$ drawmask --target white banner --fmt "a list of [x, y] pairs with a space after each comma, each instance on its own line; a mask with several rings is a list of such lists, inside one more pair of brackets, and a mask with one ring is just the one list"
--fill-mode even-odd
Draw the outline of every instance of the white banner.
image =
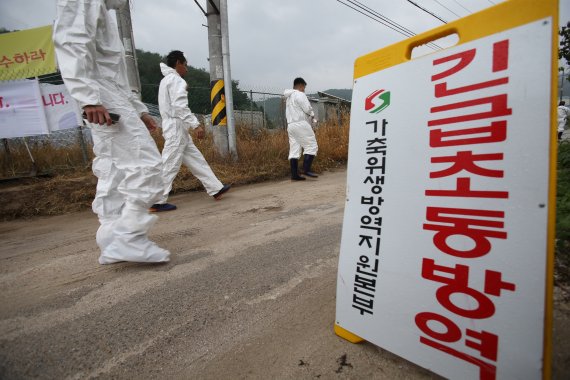
[[422, 57], [358, 78], [355, 82], [351, 114], [346, 206], [343, 227], [337, 286], [337, 325], [352, 333], [448, 378], [458, 379], [538, 379], [542, 377], [545, 309], [545, 287], [551, 122], [551, 99], [552, 19], [547, 18]]
[[30, 136], [45, 134], [49, 133], [47, 122], [41, 98], [40, 88], [37, 80], [20, 80], [12, 81], [0, 82], [0, 138], [10, 138]]
[[74, 99], [69, 94], [64, 84], [58, 85], [44, 84], [40, 84], [41, 90], [42, 100], [50, 132], [78, 127], [82, 122], [78, 106]]

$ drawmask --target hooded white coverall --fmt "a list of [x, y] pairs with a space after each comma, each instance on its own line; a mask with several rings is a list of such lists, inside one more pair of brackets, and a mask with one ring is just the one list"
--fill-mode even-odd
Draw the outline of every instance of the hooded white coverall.
[[289, 89], [284, 92], [286, 100], [286, 117], [288, 125], [287, 129], [289, 138], [290, 150], [288, 159], [299, 159], [303, 150], [304, 154], [316, 156], [318, 149], [316, 138], [313, 130], [307, 119], [309, 117], [314, 118], [314, 112], [305, 93], [293, 89]]
[[109, 112], [119, 114], [120, 121], [110, 126], [89, 123], [93, 137], [95, 158], [93, 162], [93, 172], [98, 178], [96, 195], [92, 205], [93, 210], [98, 216], [100, 223], [96, 238], [101, 254], [98, 261], [103, 265], [121, 261], [150, 262], [164, 262], [169, 260], [170, 253], [149, 240], [147, 234], [158, 216], [148, 214], [148, 209], [158, 198], [163, 191], [161, 155], [140, 116], [148, 110], [130, 90], [127, 77], [123, 46], [119, 38], [117, 24], [110, 11], [126, 5], [126, 0], [57, 0], [57, 19], [54, 26], [54, 42], [60, 70], [67, 89], [82, 108], [87, 105], [103, 105]]
[[161, 62], [160, 67], [164, 78], [160, 81], [158, 100], [162, 123], [163, 135], [165, 142], [162, 153], [164, 186], [161, 199], [157, 203], [162, 204], [166, 203], [174, 180], [183, 162], [194, 176], [198, 178], [203, 185], [209, 195], [213, 196], [221, 190], [223, 185], [215, 175], [199, 150], [195, 145], [189, 133], [189, 128], [195, 129], [199, 126], [199, 122], [188, 106], [187, 82], [172, 68]]
[[570, 115], [570, 108], [569, 108], [565, 106], [558, 106], [557, 111], [557, 131], [560, 132], [564, 132], [564, 131], [566, 124], [568, 115]]

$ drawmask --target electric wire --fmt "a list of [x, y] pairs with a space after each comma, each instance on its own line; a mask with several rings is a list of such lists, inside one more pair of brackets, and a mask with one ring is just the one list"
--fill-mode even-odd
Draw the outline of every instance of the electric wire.
[[[370, 13], [388, 22], [406, 32], [410, 34], [410, 36], [415, 36], [416, 33], [392, 20], [369, 7], [357, 0], [346, 0], [353, 4], [357, 5], [361, 8]], [[441, 50], [443, 48], [436, 44], [431, 42], [426, 45], [435, 50], [436, 49]]]
[[460, 15], [456, 13], [452, 10], [440, 2], [441, 1], [436, 0], [432, 0], [434, 1], [442, 7], [446, 9], [451, 13], [458, 17], [462, 17]]
[[383, 15], [369, 7], [359, 1], [355, 0], [345, 0], [355, 5], [377, 17], [404, 31], [407, 33], [411, 34], [412, 36], [416, 34], [412, 31], [399, 24]]
[[340, 3], [373, 20], [407, 37], [411, 37], [412, 35], [406, 33], [378, 19], [373, 17], [369, 14], [362, 11], [350, 5], [345, 3], [340, 0], [336, 1]]
[[[345, 0], [351, 4], [347, 4], [340, 0], [336, 1], [371, 19], [401, 34], [407, 37], [412, 37], [417, 34], [384, 16], [359, 2], [355, 2], [351, 0]], [[442, 48], [436, 44], [432, 43], [428, 43], [427, 46], [434, 50], [441, 50]], [[351, 6], [353, 5], [357, 7]]]
[[456, 0], [452, 0], [466, 11], [469, 13], [472, 13], [472, 11], [471, 11]]
[[405, 0], [409, 3], [423, 11], [434, 17], [445, 24], [449, 23], [448, 22], [436, 14], [425, 8], [424, 8], [413, 1], [411, 0]]
[[[416, 33], [392, 20], [369, 7], [359, 1], [355, 0], [346, 0], [355, 5], [356, 5], [367, 12], [393, 25], [401, 30], [405, 32], [411, 37], [416, 35]], [[435, 50], [441, 50], [443, 48], [434, 43], [428, 43], [427, 45], [431, 48]]]

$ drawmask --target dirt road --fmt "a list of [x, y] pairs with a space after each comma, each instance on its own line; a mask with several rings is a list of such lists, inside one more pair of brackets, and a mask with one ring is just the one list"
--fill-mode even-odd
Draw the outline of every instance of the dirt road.
[[[171, 199], [180, 208], [174, 212], [161, 214], [151, 236], [172, 252], [172, 262], [164, 265], [144, 265], [127, 263], [104, 266], [97, 265], [98, 250], [93, 238], [98, 222], [91, 212], [0, 224], [0, 379], [32, 378], [71, 379], [95, 378], [306, 379], [312, 378], [403, 379], [437, 378], [426, 371], [370, 344], [353, 345], [333, 335], [336, 270], [344, 202], [346, 172], [327, 172], [319, 180], [296, 183], [285, 181], [236, 188], [218, 203], [202, 193], [185, 194]], [[556, 348], [557, 362], [569, 364], [568, 341], [570, 307], [557, 311], [559, 341]], [[558, 377], [566, 367], [557, 364]]]

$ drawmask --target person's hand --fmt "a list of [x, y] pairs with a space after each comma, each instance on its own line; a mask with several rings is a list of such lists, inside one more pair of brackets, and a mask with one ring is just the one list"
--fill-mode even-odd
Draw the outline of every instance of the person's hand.
[[196, 138], [201, 139], [203, 139], [205, 136], [205, 130], [204, 126], [200, 126], [196, 128], [195, 131]]
[[316, 125], [318, 122], [318, 120], [314, 117], [313, 116], [312, 121], [313, 125]]
[[83, 108], [84, 112], [87, 119], [89, 123], [92, 123], [102, 125], [106, 124], [107, 126], [111, 126], [113, 122], [107, 110], [104, 106], [100, 105], [88, 105]]
[[141, 120], [143, 121], [147, 128], [150, 132], [153, 132], [157, 130], [158, 126], [155, 119], [149, 114], [147, 113], [143, 113], [141, 116]]

